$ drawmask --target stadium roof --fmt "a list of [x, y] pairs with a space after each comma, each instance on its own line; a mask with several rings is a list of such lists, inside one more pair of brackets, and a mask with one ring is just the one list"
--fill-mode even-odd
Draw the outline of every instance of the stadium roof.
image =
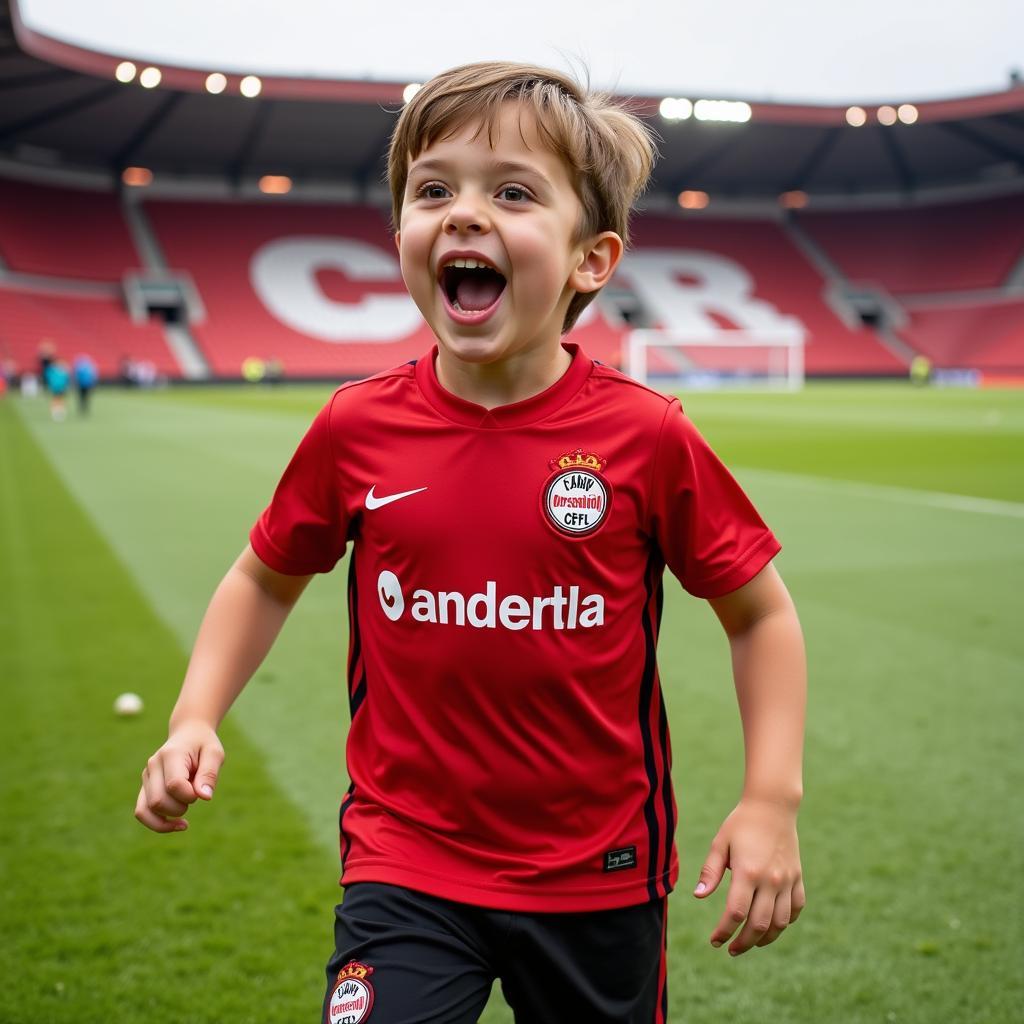
[[[156, 75], [130, 57], [87, 50], [30, 30], [19, 20], [16, 1], [0, 0], [0, 174], [116, 189], [126, 168], [139, 166], [153, 173], [152, 190], [177, 194], [261, 195], [257, 183], [265, 175], [288, 176], [292, 198], [331, 198], [388, 204], [384, 161], [388, 140], [409, 83], [263, 77], [251, 99], [242, 95], [243, 75], [227, 75], [220, 94], [208, 92], [207, 77], [217, 71], [161, 66], [158, 85], [145, 87]], [[818, 208], [915, 203], [1024, 191], [1024, 83], [1012, 81], [1004, 92], [908, 105], [898, 96], [889, 104], [861, 104], [863, 119], [849, 107], [746, 102], [742, 96], [628, 96], [632, 110], [649, 120], [659, 134], [661, 156], [644, 206], [649, 209], [679, 208], [681, 194], [707, 193], [709, 213], [777, 210], [779, 201]]]
[[213, 69], [229, 74], [382, 81], [424, 81], [439, 70], [478, 60], [515, 60], [557, 67], [585, 65], [587, 78], [598, 87], [628, 94], [691, 91], [776, 102], [818, 103], [885, 102], [896, 96], [919, 101], [999, 91], [1014, 68], [1023, 68], [1024, 6], [1014, 0], [973, 0], [967, 12], [959, 0], [858, 0], [856, 6], [812, 0], [731, 0], [724, 5], [698, 0], [589, 0], [584, 7], [541, 0], [516, 0], [514, 7], [450, 0], [442, 7], [425, 5], [422, 0], [388, 0], [385, 16], [375, 3], [317, 0], [179, 0], [162, 4], [124, 0], [16, 0], [20, 20], [30, 29], [89, 50], [122, 55], [151, 64]]

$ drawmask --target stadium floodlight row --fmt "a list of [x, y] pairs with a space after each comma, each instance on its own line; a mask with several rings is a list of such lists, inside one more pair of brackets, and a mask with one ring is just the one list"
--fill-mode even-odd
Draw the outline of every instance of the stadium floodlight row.
[[[150, 63], [131, 53], [102, 53], [26, 26], [16, 0], [0, 0], [0, 69], [5, 86], [5, 118], [0, 133], [0, 174], [117, 190], [127, 168], [138, 169], [125, 181], [163, 195], [262, 195], [257, 184], [263, 178], [290, 179], [290, 189], [276, 188], [273, 194], [299, 200], [327, 199], [381, 205], [387, 202], [383, 147], [399, 111], [419, 87], [416, 82], [293, 78], [262, 74], [256, 69], [189, 68]], [[635, 94], [619, 97], [662, 134], [661, 156], [645, 204], [646, 210], [679, 211], [681, 194], [702, 193], [708, 200], [685, 215], [782, 215], [779, 197], [801, 194], [812, 209], [861, 208], [983, 198], [1024, 191], [1024, 88], [1018, 75], [1003, 91], [922, 102], [912, 96], [894, 96], [884, 103], [805, 104], [765, 102], [746, 96]]]

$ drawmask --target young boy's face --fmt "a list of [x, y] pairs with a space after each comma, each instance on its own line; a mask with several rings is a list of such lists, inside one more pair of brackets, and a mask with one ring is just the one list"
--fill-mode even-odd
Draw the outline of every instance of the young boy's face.
[[[592, 291], [610, 277], [622, 251], [621, 240], [612, 232], [604, 232], [594, 280], [593, 239], [570, 245], [582, 209], [563, 161], [542, 142], [531, 110], [508, 101], [495, 128], [494, 150], [490, 149], [486, 127], [478, 131], [480, 120], [470, 122], [448, 139], [437, 139], [411, 162], [396, 241], [404, 281], [445, 354], [467, 362], [487, 364], [530, 352], [557, 352], [565, 311], [575, 291]], [[505, 277], [505, 284], [492, 313], [474, 323], [463, 323], [446, 297], [443, 264], [458, 249], [478, 252]], [[520, 164], [517, 169], [495, 166], [502, 163]]]

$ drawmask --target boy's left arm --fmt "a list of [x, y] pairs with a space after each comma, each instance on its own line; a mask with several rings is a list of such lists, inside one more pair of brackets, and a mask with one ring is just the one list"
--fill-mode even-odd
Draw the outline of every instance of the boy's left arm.
[[742, 922], [746, 922], [728, 949], [733, 956], [774, 941], [789, 924], [795, 922], [805, 904], [796, 822], [802, 795], [802, 762], [806, 699], [806, 662], [802, 632], [792, 600], [774, 565], [770, 563], [756, 577], [731, 594], [709, 600], [729, 638], [735, 683], [743, 727], [746, 765], [742, 797], [713, 840], [694, 895], [704, 899], [717, 888], [728, 866], [732, 874], [724, 912], [710, 938], [716, 948], [729, 939]]

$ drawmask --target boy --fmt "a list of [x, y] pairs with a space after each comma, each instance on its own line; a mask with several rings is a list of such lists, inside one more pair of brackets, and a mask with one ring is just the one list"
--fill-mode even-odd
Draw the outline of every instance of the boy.
[[389, 166], [402, 275], [438, 344], [422, 359], [340, 388], [317, 416], [205, 615], [165, 744], [148, 762], [135, 816], [157, 832], [181, 830], [189, 803], [210, 798], [224, 754], [214, 729], [262, 659], [312, 573], [329, 571], [353, 541], [349, 578], [350, 787], [339, 814], [345, 900], [336, 910], [336, 950], [328, 965], [323, 1021], [344, 1022], [476, 1021], [497, 976], [518, 1021], [665, 1021], [666, 898], [678, 874], [667, 724], [655, 663], [664, 565], [714, 607], [729, 637], [748, 755], [743, 796], [713, 841], [696, 894], [707, 897], [732, 868], [727, 907], [710, 939], [718, 947], [739, 928], [732, 954], [774, 941], [805, 905], [797, 842], [805, 690], [802, 636], [792, 603], [772, 564], [780, 545], [674, 400], [650, 391], [560, 341], [621, 260], [630, 207], [647, 183], [655, 151], [642, 122], [556, 71], [526, 65], [483, 63], [453, 69], [429, 81], [404, 108], [392, 137]]

